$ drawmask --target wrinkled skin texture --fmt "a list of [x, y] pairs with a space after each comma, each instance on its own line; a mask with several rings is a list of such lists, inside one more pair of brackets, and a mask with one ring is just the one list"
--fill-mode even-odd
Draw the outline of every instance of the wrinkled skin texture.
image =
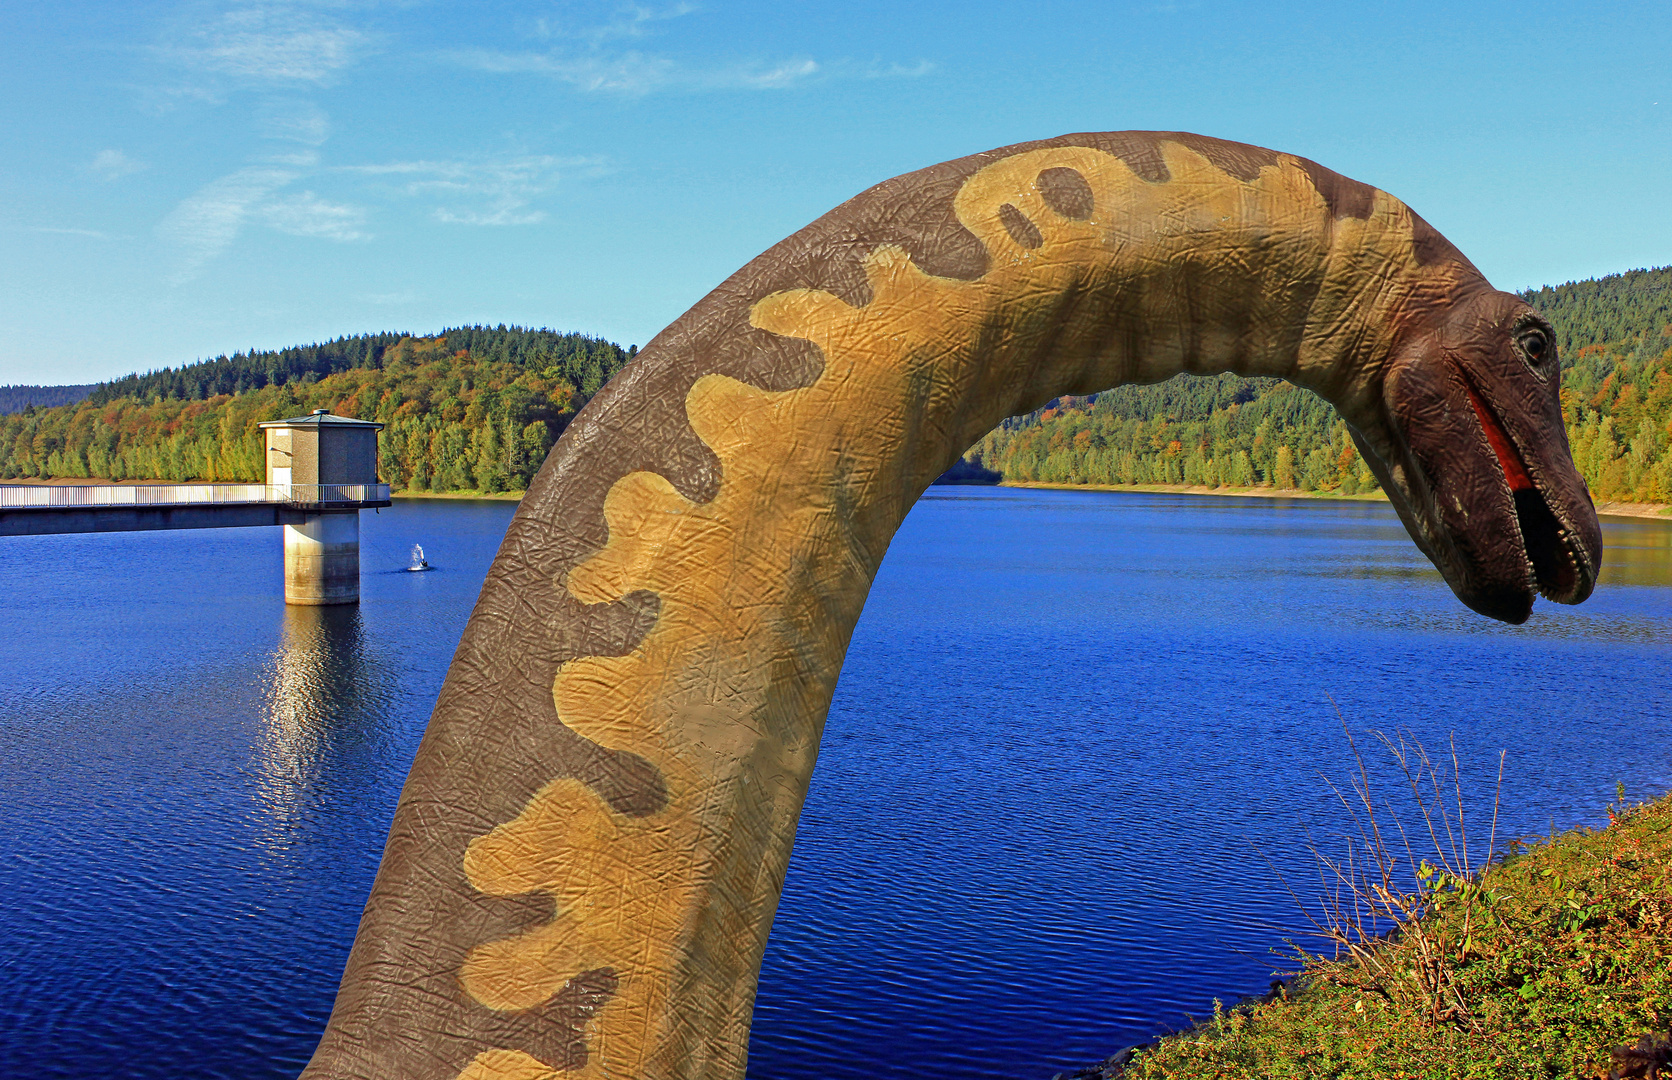
[[1572, 603], [1589, 594], [1600, 556], [1599, 527], [1564, 440], [1550, 330], [1516, 298], [1493, 290], [1459, 252], [1395, 198], [1299, 158], [1185, 133], [1079, 134], [964, 158], [879, 184], [762, 254], [662, 333], [585, 409], [558, 444], [517, 512], [463, 638], [402, 796], [329, 1027], [305, 1076], [327, 1078], [742, 1077], [757, 974], [837, 674], [866, 594], [894, 531], [925, 487], [998, 420], [1064, 395], [1191, 372], [1283, 376], [1335, 403], [1413, 535], [1466, 605], [1511, 623], [1526, 619], [1536, 591]]
[[[1389, 489], [1405, 523], [1463, 601], [1476, 611], [1514, 624], [1527, 620], [1536, 590], [1559, 602], [1577, 603], [1590, 594], [1600, 550], [1600, 536], [1587, 492], [1572, 462], [1562, 431], [1558, 365], [1551, 329], [1514, 296], [1482, 289], [1466, 297], [1397, 351], [1384, 368], [1384, 401], [1393, 422], [1387, 430], [1405, 434], [1406, 467], [1396, 474], [1404, 483]], [[1380, 476], [1387, 477], [1386, 462], [1401, 455], [1373, 444], [1375, 452], [1365, 455]], [[1535, 361], [1522, 343], [1528, 335], [1542, 335], [1548, 345]]]

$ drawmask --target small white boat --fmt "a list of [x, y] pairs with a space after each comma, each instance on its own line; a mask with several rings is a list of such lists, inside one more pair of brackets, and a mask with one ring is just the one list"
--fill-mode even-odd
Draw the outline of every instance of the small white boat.
[[418, 572], [427, 571], [431, 569], [425, 557], [423, 549], [420, 545], [414, 544], [411, 553], [411, 564], [406, 568], [408, 572]]

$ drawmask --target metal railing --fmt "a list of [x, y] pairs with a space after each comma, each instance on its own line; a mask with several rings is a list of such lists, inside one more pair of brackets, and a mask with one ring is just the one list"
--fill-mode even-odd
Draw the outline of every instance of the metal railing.
[[269, 485], [266, 489], [274, 495], [265, 501], [271, 501], [298, 504], [390, 503], [390, 487], [386, 484], [352, 485], [297, 485]]
[[78, 486], [0, 485], [0, 509], [39, 509], [277, 503], [296, 505], [330, 505], [390, 502], [390, 489], [388, 484], [337, 485], [181, 484], [177, 485], [84, 485]]

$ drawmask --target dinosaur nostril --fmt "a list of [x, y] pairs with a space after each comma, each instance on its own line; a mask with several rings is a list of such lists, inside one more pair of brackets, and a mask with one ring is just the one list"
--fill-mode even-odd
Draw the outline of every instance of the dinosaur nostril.
[[1036, 185], [1043, 200], [1049, 208], [1061, 216], [1074, 220], [1087, 220], [1093, 212], [1095, 201], [1091, 187], [1082, 174], [1074, 169], [1066, 167], [1057, 167], [1043, 170], [1037, 178]]
[[1001, 221], [1009, 234], [1019, 244], [1030, 249], [1039, 247], [1043, 241], [1042, 235], [1036, 226], [1021, 213], [1014, 205], [1007, 203], [1001, 206], [999, 214]]

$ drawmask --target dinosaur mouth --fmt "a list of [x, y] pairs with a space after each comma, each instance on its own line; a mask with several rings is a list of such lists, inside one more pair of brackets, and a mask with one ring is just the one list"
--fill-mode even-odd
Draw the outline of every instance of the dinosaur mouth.
[[1529, 473], [1525, 461], [1507, 434], [1500, 420], [1465, 374], [1463, 380], [1472, 407], [1497, 458], [1514, 507], [1524, 553], [1527, 559], [1529, 585], [1551, 601], [1576, 604], [1590, 591], [1582, 586], [1589, 578], [1584, 569], [1588, 562], [1574, 534], [1557, 516]]

